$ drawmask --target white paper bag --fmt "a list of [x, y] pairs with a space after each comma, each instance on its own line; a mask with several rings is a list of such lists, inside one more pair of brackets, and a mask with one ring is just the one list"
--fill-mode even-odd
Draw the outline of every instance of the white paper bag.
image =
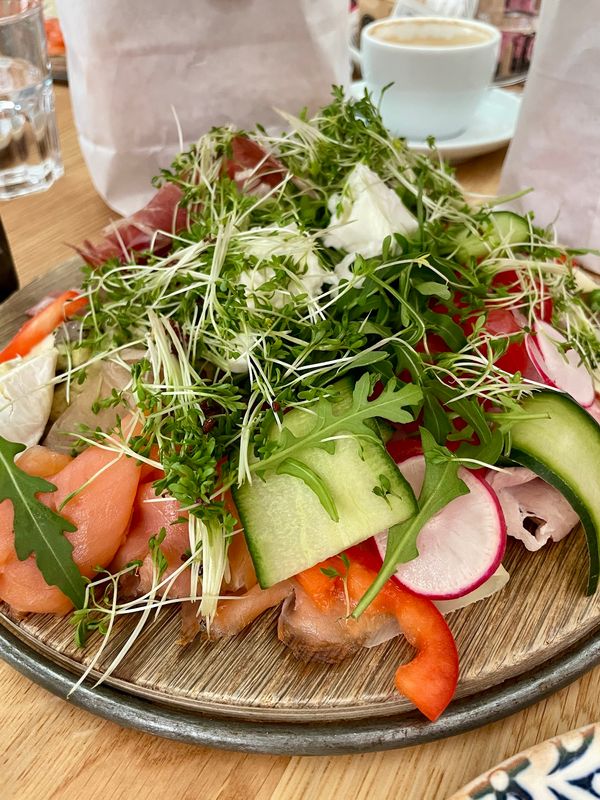
[[142, 207], [153, 193], [150, 179], [170, 163], [180, 146], [173, 108], [180, 123], [185, 144], [192, 142], [213, 126], [230, 122], [249, 129], [257, 122], [285, 128], [273, 106], [296, 113], [304, 106], [314, 109], [329, 100], [331, 83], [346, 85], [349, 79], [348, 34], [348, 0], [57, 0], [58, 11], [68, 53], [68, 67], [73, 109], [82, 151], [96, 189], [113, 209], [126, 215]]
[[[560, 242], [570, 246], [600, 248], [600, 0], [544, 0], [532, 64], [524, 95], [518, 126], [505, 163], [500, 186], [501, 195], [532, 186], [534, 191], [510, 205], [520, 211], [534, 209], [537, 223], [545, 225], [555, 222]], [[600, 257], [586, 256], [583, 262], [600, 272]]]

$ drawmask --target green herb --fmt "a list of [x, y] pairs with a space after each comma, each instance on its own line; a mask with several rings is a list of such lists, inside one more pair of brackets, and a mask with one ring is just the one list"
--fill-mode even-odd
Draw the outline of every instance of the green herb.
[[283, 428], [279, 437], [274, 443], [268, 455], [251, 465], [251, 470], [260, 473], [267, 469], [277, 468], [279, 464], [289, 458], [293, 453], [308, 447], [320, 447], [329, 452], [334, 452], [336, 438], [350, 436], [359, 440], [380, 441], [379, 437], [366, 422], [379, 417], [398, 423], [412, 422], [413, 416], [405, 407], [416, 406], [422, 401], [422, 394], [419, 388], [411, 384], [403, 385], [395, 379], [389, 380], [380, 395], [373, 400], [369, 399], [372, 389], [369, 377], [366, 373], [356, 383], [353, 391], [351, 406], [344, 412], [337, 411], [331, 401], [323, 398], [310, 409], [314, 414], [314, 424], [310, 431], [298, 438], [287, 428]]
[[149, 540], [149, 551], [154, 569], [155, 569], [158, 581], [160, 581], [165, 572], [168, 567], [168, 561], [161, 548], [161, 546], [166, 536], [166, 530], [163, 526], [156, 536], [151, 536]]
[[341, 577], [341, 573], [336, 569], [332, 567], [321, 567], [320, 569], [321, 573], [327, 577], [332, 578]]
[[333, 497], [327, 485], [321, 476], [301, 461], [291, 458], [287, 458], [280, 463], [276, 470], [278, 474], [286, 474], [301, 480], [315, 493], [323, 507], [333, 521], [339, 522], [339, 514]]
[[25, 449], [24, 445], [10, 442], [0, 436], [0, 502], [7, 500], [11, 502], [14, 513], [14, 543], [18, 558], [22, 561], [33, 555], [46, 583], [57, 587], [80, 609], [84, 604], [86, 582], [73, 560], [72, 555], [73, 546], [65, 536], [65, 532], [75, 532], [73, 524], [53, 511], [36, 497], [39, 493], [55, 492], [57, 487], [42, 478], [31, 476], [21, 470], [14, 462], [15, 456]]
[[[313, 116], [283, 114], [288, 131], [278, 135], [216, 127], [178, 157], [160, 177], [181, 187], [190, 226], [159, 254], [134, 253], [125, 265], [112, 260], [86, 272], [84, 289], [90, 300], [79, 342], [66, 346], [91, 354], [86, 364], [71, 357], [64, 380], [75, 383], [98, 359], [120, 360], [124, 347], [142, 347], [148, 354], [131, 367], [131, 393], [144, 428], [129, 444], [133, 454], [160, 463], [165, 473], [155, 488], [178, 499], [190, 516], [191, 595], [201, 564], [207, 596], [216, 597], [227, 560], [227, 545], [236, 522], [226, 511], [222, 492], [271, 470], [295, 475], [311, 487], [333, 520], [338, 514], [325, 479], [301, 463], [301, 447], [334, 448], [337, 437], [374, 438], [379, 418], [403, 424], [422, 411], [423, 424], [438, 444], [457, 442], [455, 464], [494, 464], [505, 449], [521, 400], [532, 391], [531, 383], [498, 367], [498, 361], [522, 334], [499, 337], [486, 330], [489, 311], [519, 307], [531, 325], [545, 301], [552, 299], [553, 322], [591, 370], [600, 365], [599, 298], [578, 292], [572, 269], [573, 252], [555, 246], [550, 232], [534, 227], [531, 217], [522, 217], [523, 241], [511, 244], [501, 239], [489, 206], [470, 207], [448, 167], [413, 151], [389, 134], [369, 96], [348, 101], [337, 87], [330, 104]], [[349, 175], [359, 163], [370, 167], [418, 219], [419, 229], [411, 236], [395, 234], [382, 241], [380, 256], [358, 256], [339, 278], [347, 253], [324, 246], [323, 231], [330, 223], [332, 196], [343, 197]], [[280, 162], [286, 175], [281, 184], [254, 195], [249, 190], [261, 175], [259, 164], [241, 188], [223, 169], [235, 136], [249, 137]], [[337, 416], [333, 411], [331, 388], [342, 375], [356, 382], [352, 408]], [[309, 436], [297, 440], [283, 425], [285, 411], [299, 407], [315, 417]], [[484, 241], [488, 250], [478, 259], [459, 254], [465, 240]], [[97, 410], [117, 404], [117, 393], [96, 402]], [[368, 400], [378, 380], [385, 386], [382, 395]], [[385, 485], [373, 489], [386, 498]], [[217, 604], [206, 600], [203, 611]], [[280, 437], [270, 435], [276, 424]]]
[[391, 488], [391, 484], [388, 477], [385, 475], [381, 474], [378, 476], [379, 482], [372, 490], [375, 495], [385, 500], [387, 504], [391, 507], [389, 496], [394, 494]]
[[352, 614], [353, 618], [358, 618], [376, 596], [386, 582], [393, 575], [399, 564], [412, 560], [418, 556], [416, 540], [424, 525], [436, 514], [455, 498], [468, 493], [468, 489], [457, 473], [460, 465], [448, 450], [438, 445], [427, 429], [421, 428], [421, 437], [426, 465], [424, 480], [418, 500], [418, 510], [415, 516], [403, 523], [393, 526], [388, 532], [386, 551], [382, 566], [374, 582], [357, 605]]

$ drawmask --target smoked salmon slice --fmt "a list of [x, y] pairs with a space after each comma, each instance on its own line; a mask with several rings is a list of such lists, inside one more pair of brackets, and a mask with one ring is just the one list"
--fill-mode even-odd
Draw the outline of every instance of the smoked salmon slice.
[[[167, 561], [167, 567], [161, 578], [166, 578], [178, 569], [186, 558], [186, 553], [190, 547], [187, 518], [187, 513], [182, 511], [180, 503], [172, 497], [157, 495], [151, 482], [143, 482], [137, 492], [131, 524], [125, 540], [114, 557], [111, 567], [113, 573], [120, 571], [130, 562], [139, 560], [143, 562], [139, 572], [137, 584], [133, 587], [130, 581], [126, 581], [127, 593], [143, 594], [151, 589], [153, 571], [152, 560], [149, 550], [149, 538], [157, 536], [164, 527], [165, 537], [159, 548]], [[189, 571], [184, 571], [169, 590], [170, 597], [188, 597], [190, 593], [190, 582]]]
[[[68, 463], [51, 479], [57, 488], [56, 492], [40, 495], [39, 499], [74, 524], [78, 530], [65, 534], [73, 546], [73, 558], [83, 575], [91, 578], [97, 567], [105, 567], [112, 561], [123, 540], [128, 528], [139, 479], [140, 468], [134, 459], [92, 446]], [[73, 605], [58, 588], [47, 585], [38, 569], [33, 556], [20, 562], [14, 549], [13, 510], [9, 500], [0, 504], [0, 598], [9, 604], [15, 611], [63, 614], [69, 611]], [[25, 470], [38, 468], [45, 459], [52, 463], [51, 455], [38, 453], [40, 458], [20, 459], [19, 466]], [[70, 500], [69, 495], [80, 489]]]
[[73, 460], [69, 455], [56, 452], [47, 447], [40, 445], [34, 445], [19, 455], [16, 461], [18, 467], [29, 475], [44, 478], [49, 478], [59, 472]]

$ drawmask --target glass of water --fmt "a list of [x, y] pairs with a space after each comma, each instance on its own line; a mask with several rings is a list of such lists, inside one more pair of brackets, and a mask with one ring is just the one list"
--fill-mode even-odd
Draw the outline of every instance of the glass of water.
[[0, 0], [0, 200], [48, 189], [63, 173], [54, 110], [54, 98], [43, 21], [41, 0]]

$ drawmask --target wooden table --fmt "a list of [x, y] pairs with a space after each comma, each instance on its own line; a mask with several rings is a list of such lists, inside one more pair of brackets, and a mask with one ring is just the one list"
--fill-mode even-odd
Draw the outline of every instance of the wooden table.
[[[503, 721], [448, 740], [394, 752], [338, 757], [273, 757], [216, 751], [170, 742], [124, 729], [67, 705], [0, 662], [0, 717], [2, 734], [0, 748], [0, 800], [120, 800], [164, 798], [171, 800], [234, 800], [278, 798], [288, 800], [306, 800], [337, 797], [354, 799], [443, 800], [471, 779], [513, 753], [556, 734], [600, 718], [600, 668], [549, 699]], [[96, 235], [111, 216], [115, 216], [96, 194], [80, 154], [66, 88], [57, 87], [57, 109], [66, 174], [49, 192], [8, 202], [0, 210], [23, 285], [73, 254], [67, 245]], [[502, 151], [461, 165], [458, 176], [473, 191], [494, 192], [504, 155]]]

